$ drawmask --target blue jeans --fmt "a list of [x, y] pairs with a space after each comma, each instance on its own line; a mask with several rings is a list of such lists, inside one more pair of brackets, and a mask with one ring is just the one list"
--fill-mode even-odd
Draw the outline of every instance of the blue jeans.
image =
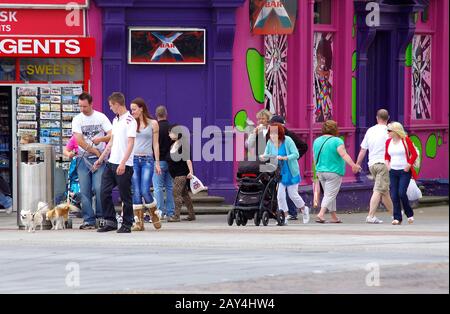
[[407, 189], [411, 179], [411, 171], [407, 172], [403, 170], [395, 170], [391, 169], [389, 173], [390, 177], [390, 192], [393, 204], [394, 219], [401, 222], [402, 218], [401, 205], [403, 205], [404, 212], [408, 218], [413, 217], [414, 213], [410, 205], [407, 195]]
[[[77, 158], [78, 166], [77, 170], [80, 184], [81, 202], [83, 218], [84, 223], [94, 225], [96, 221], [96, 217], [103, 218], [103, 213], [101, 199], [101, 187], [102, 175], [105, 168], [105, 164], [102, 164], [94, 173], [90, 172], [91, 166], [96, 162], [98, 158]], [[92, 198], [95, 193], [96, 199], [95, 213], [92, 204]]]
[[[169, 217], [174, 215], [174, 209], [173, 186], [173, 180], [168, 170], [168, 163], [165, 161], [160, 161], [161, 175], [154, 173], [153, 178], [154, 193], [157, 202], [157, 206], [158, 210], [160, 210]], [[164, 196], [163, 187], [166, 191], [166, 203], [164, 203]]]
[[144, 199], [144, 204], [149, 204], [153, 203], [154, 199], [150, 192], [150, 188], [152, 181], [154, 169], [154, 160], [152, 156], [135, 156], [134, 159], [133, 169], [134, 169], [132, 180], [133, 198], [133, 205], [142, 205]]
[[0, 193], [0, 205], [4, 207], [6, 209], [12, 207], [12, 199], [11, 197], [6, 195], [1, 192]]

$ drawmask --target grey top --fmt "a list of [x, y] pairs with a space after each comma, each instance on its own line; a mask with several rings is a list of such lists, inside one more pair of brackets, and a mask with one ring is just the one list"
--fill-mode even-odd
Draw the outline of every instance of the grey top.
[[152, 148], [153, 140], [153, 128], [151, 123], [149, 120], [149, 124], [144, 129], [140, 129], [140, 131], [136, 133], [136, 136], [134, 148], [134, 155], [140, 155], [153, 156], [153, 146]]

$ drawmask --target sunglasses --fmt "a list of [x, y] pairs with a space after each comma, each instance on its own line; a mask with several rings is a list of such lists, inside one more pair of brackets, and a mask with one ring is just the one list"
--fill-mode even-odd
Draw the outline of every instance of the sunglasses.
[[393, 132], [393, 130], [387, 130], [388, 133]]

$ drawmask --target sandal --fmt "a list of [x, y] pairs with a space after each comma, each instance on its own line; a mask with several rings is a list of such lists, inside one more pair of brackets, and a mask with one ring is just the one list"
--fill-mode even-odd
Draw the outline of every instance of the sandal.
[[326, 221], [325, 220], [320, 218], [321, 217], [316, 217], [315, 222], [318, 223], [325, 223]]
[[339, 219], [336, 221], [330, 220], [329, 223], [341, 223], [343, 222]]
[[186, 217], [181, 220], [183, 221], [194, 221], [197, 219], [194, 217]]

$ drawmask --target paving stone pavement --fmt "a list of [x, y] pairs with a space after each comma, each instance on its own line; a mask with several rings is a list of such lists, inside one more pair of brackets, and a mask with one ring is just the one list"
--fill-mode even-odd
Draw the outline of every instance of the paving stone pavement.
[[340, 214], [344, 224], [303, 224], [297, 220], [284, 227], [276, 226], [274, 219], [268, 227], [257, 227], [250, 221], [246, 227], [228, 226], [224, 215], [199, 215], [196, 222], [164, 223], [161, 230], [155, 231], [150, 224], [145, 224], [147, 231], [128, 234], [107, 233], [102, 235], [93, 230], [85, 231], [77, 229], [81, 221], [74, 220], [74, 229], [55, 231], [47, 230], [28, 233], [15, 227], [15, 217], [0, 213], [0, 293], [364, 293], [449, 293], [449, 206], [416, 209], [414, 225], [391, 226], [388, 213], [380, 213], [379, 217], [386, 222], [380, 225], [364, 224], [365, 214]]

